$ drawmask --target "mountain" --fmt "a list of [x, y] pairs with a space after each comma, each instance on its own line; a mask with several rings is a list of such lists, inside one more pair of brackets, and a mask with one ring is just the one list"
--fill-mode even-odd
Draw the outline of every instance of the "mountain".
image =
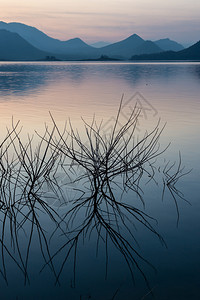
[[49, 53], [40, 50], [36, 48], [29, 43], [20, 36], [19, 34], [15, 33], [2, 29], [0, 31], [0, 60], [33, 60], [44, 59]]
[[41, 31], [34, 27], [30, 26], [20, 23], [13, 22], [9, 23], [4, 22], [0, 22], [0, 29], [4, 29], [9, 31], [17, 33], [34, 47], [46, 52], [55, 53], [56, 58], [65, 59], [97, 59], [103, 55], [112, 58], [116, 58], [129, 59], [132, 55], [137, 54], [160, 52], [161, 50], [158, 46], [149, 41], [145, 41], [140, 37], [136, 33], [127, 38], [119, 42], [114, 43], [100, 48], [96, 48], [88, 45], [83, 41], [79, 38], [76, 38], [65, 41], [61, 41], [50, 37]]
[[164, 38], [166, 39], [161, 39], [154, 42], [156, 45], [165, 51], [180, 51], [184, 49], [184, 47], [180, 44], [176, 42], [169, 39], [170, 38]]
[[[136, 34], [134, 34], [121, 41], [98, 48], [90, 46], [79, 38], [76, 38], [65, 41], [61, 41], [50, 37], [36, 28], [21, 23], [11, 22], [13, 23], [0, 22], [0, 29], [1, 33], [0, 38], [1, 47], [0, 52], [0, 59], [19, 60], [34, 60], [54, 56], [59, 59], [78, 60], [97, 59], [101, 58], [112, 59], [130, 59], [131, 56], [138, 60], [143, 59], [197, 59], [193, 57], [198, 57], [198, 53], [193, 53], [191, 54], [189, 49], [193, 47], [193, 46], [183, 50], [180, 50], [183, 46], [169, 39], [162, 39], [155, 42], [150, 41], [146, 41]], [[173, 49], [173, 51], [163, 51], [167, 49]], [[101, 44], [97, 44], [96, 46], [102, 46], [102, 41]], [[135, 55], [140, 55], [136, 57]]]
[[106, 55], [110, 57], [117, 58], [130, 58], [133, 53], [134, 55], [134, 49], [140, 46], [144, 41], [143, 39], [136, 34], [134, 34], [129, 37], [123, 40], [101, 48], [99, 50], [99, 55]]
[[191, 60], [200, 60], [200, 41], [198, 41], [198, 42], [191, 46], [181, 51], [177, 52], [178, 53], [180, 58], [182, 59]]
[[151, 41], [146, 41], [136, 34], [134, 34], [129, 37], [121, 41], [99, 49], [99, 55], [106, 55], [110, 57], [116, 58], [120, 58], [125, 59], [123, 58], [129, 59], [132, 55], [137, 54], [146, 54], [160, 52], [164, 51], [153, 42]]
[[61, 58], [66, 58], [70, 59], [77, 58], [87, 58], [96, 57], [96, 49], [88, 45], [80, 39], [76, 38], [65, 41], [61, 41], [50, 37], [41, 31], [33, 27], [20, 23], [13, 22], [11, 23], [0, 22], [0, 29], [5, 29], [11, 32], [17, 33], [28, 42], [35, 47], [43, 51], [46, 51], [52, 53], [61, 54]]
[[187, 48], [193, 45], [194, 43], [195, 42], [192, 42], [188, 43], [183, 43], [183, 47], [186, 48]]
[[110, 43], [102, 41], [98, 41], [100, 42], [97, 42], [89, 45], [96, 48], [100, 48], [110, 45]]
[[142, 44], [134, 49], [134, 53], [137, 54], [147, 54], [158, 53], [163, 52], [163, 49], [162, 49], [153, 42], [151, 41], [144, 41]]
[[173, 51], [166, 51], [161, 53], [149, 54], [140, 55], [136, 55], [131, 58], [133, 60], [200, 60], [200, 41], [198, 41], [198, 42], [191, 46], [183, 50], [177, 52]]

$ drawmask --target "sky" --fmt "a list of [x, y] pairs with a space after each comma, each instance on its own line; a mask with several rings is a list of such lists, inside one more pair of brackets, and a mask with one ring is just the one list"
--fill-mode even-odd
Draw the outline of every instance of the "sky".
[[36, 27], [52, 37], [64, 40], [76, 37], [79, 37], [88, 43], [103, 41], [113, 42], [121, 40], [135, 33], [146, 39], [154, 40], [167, 37], [183, 44], [191, 44], [200, 40], [200, 0], [168, 0], [164, 1], [158, 0], [66, 0], [0, 0], [1, 7], [0, 14], [0, 20], [6, 22], [19, 22]]

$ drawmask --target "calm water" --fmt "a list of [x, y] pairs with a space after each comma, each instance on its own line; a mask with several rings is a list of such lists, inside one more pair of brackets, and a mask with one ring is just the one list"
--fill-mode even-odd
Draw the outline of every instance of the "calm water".
[[[151, 267], [144, 265], [144, 270], [153, 291], [155, 299], [199, 299], [200, 267], [200, 120], [200, 63], [144, 63], [137, 64], [105, 63], [62, 63], [0, 63], [0, 138], [5, 137], [6, 127], [10, 128], [13, 116], [14, 122], [19, 120], [23, 128], [21, 135], [26, 137], [27, 133], [32, 133], [36, 130], [42, 132], [44, 128], [44, 123], [51, 124], [49, 110], [59, 126], [63, 126], [66, 120], [70, 119], [76, 128], [82, 133], [83, 128], [81, 117], [90, 122], [95, 114], [97, 120], [103, 120], [109, 127], [109, 123], [116, 114], [120, 100], [123, 94], [122, 121], [125, 120], [131, 109], [137, 102], [141, 109], [141, 114], [137, 131], [138, 136], [143, 133], [143, 129], [152, 130], [160, 117], [162, 124], [167, 123], [160, 140], [162, 148], [171, 143], [170, 147], [164, 154], [164, 158], [169, 159], [173, 162], [178, 160], [179, 150], [186, 171], [192, 169], [191, 173], [183, 177], [178, 184], [179, 189], [191, 205], [179, 199], [180, 220], [178, 228], [176, 224], [177, 218], [176, 209], [172, 198], [169, 193], [162, 202], [162, 188], [158, 188], [153, 184], [148, 184], [145, 189], [146, 212], [158, 220], [156, 228], [166, 241], [167, 247], [162, 246], [158, 239], [147, 230], [138, 226], [138, 230], [135, 234], [140, 244], [139, 252], [157, 269], [156, 274]], [[73, 266], [71, 261], [65, 265], [61, 277], [60, 286], [55, 285], [55, 279], [50, 269], [46, 268], [40, 275], [39, 272], [43, 264], [37, 238], [35, 238], [34, 245], [31, 249], [29, 265], [30, 284], [24, 285], [23, 277], [15, 264], [8, 260], [7, 267], [8, 273], [8, 287], [0, 273], [1, 299], [108, 299], [153, 299], [143, 279], [136, 268], [135, 273], [135, 284], [133, 284], [128, 268], [120, 252], [110, 245], [108, 251], [109, 258], [107, 279], [105, 281], [105, 247], [101, 246], [98, 257], [96, 257], [94, 240], [86, 241], [78, 250], [76, 288], [72, 287], [71, 280], [73, 272]], [[52, 242], [52, 248], [56, 250], [56, 244], [61, 242], [57, 236], [57, 241]], [[62, 254], [56, 260], [56, 264], [60, 266], [62, 259]], [[51, 228], [49, 223], [49, 233]]]

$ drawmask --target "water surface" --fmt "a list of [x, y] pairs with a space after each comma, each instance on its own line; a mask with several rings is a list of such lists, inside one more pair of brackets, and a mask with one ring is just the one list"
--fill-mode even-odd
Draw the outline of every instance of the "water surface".
[[[200, 171], [200, 131], [200, 63], [78, 63], [74, 62], [32, 63], [8, 63], [2, 62], [0, 66], [0, 117], [1, 139], [6, 134], [6, 127], [11, 127], [12, 117], [15, 123], [18, 119], [23, 127], [22, 136], [26, 137], [27, 133], [42, 132], [44, 128], [44, 123], [51, 124], [50, 111], [59, 126], [63, 126], [66, 120], [70, 119], [74, 126], [81, 132], [83, 128], [81, 117], [90, 123], [95, 113], [97, 121], [104, 120], [108, 128], [110, 122], [116, 114], [121, 97], [123, 97], [122, 121], [127, 119], [131, 109], [137, 102], [141, 109], [141, 114], [137, 131], [138, 136], [143, 133], [143, 129], [152, 130], [160, 117], [162, 124], [167, 123], [160, 140], [162, 148], [171, 143], [163, 157], [172, 161], [177, 161], [180, 153], [186, 170], [192, 169], [191, 173], [183, 177], [178, 186], [192, 206], [179, 199], [180, 219], [178, 229], [176, 225], [177, 218], [175, 206], [172, 198], [169, 194], [161, 201], [162, 189], [151, 184], [145, 187], [146, 211], [158, 220], [157, 229], [165, 239], [168, 248], [163, 247], [154, 236], [143, 228], [138, 228], [136, 235], [140, 243], [141, 254], [157, 268], [157, 274], [149, 266], [144, 266], [146, 275], [149, 279], [156, 299], [199, 299], [200, 240], [199, 236], [200, 224], [200, 191], [199, 187]], [[24, 286], [23, 276], [13, 276], [18, 273], [14, 264], [8, 263], [9, 274], [8, 288], [0, 276], [3, 299], [90, 299], [111, 299], [117, 290], [116, 299], [151, 299], [146, 285], [139, 272], [135, 269], [135, 285], [133, 285], [128, 268], [120, 253], [110, 246], [109, 265], [107, 281], [105, 278], [105, 252], [103, 247], [96, 259], [93, 240], [89, 241], [79, 248], [77, 279], [76, 288], [70, 287], [72, 268], [70, 261], [63, 271], [60, 287], [54, 285], [54, 277], [48, 269], [38, 276], [42, 261], [37, 239], [32, 250], [30, 262], [30, 285]]]

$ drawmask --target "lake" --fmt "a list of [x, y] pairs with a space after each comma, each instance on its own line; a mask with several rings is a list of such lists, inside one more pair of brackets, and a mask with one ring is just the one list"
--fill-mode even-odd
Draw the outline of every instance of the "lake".
[[[2, 247], [0, 269], [1, 299], [106, 299], [199, 299], [200, 265], [200, 101], [200, 63], [191, 62], [179, 63], [128, 63], [62, 62], [0, 62], [0, 137], [3, 141], [9, 129], [20, 120], [19, 128], [23, 127], [20, 134], [22, 141], [28, 141], [26, 134], [33, 135], [36, 142], [45, 130], [45, 126], [52, 127], [51, 114], [59, 128], [64, 128], [66, 120], [68, 127], [70, 121], [74, 129], [84, 136], [83, 118], [90, 125], [94, 117], [98, 124], [102, 122], [103, 130], [108, 133], [116, 117], [120, 101], [123, 97], [120, 124], [126, 122], [135, 104], [141, 110], [135, 130], [136, 138], [144, 136], [145, 129], [150, 133], [160, 120], [161, 128], [166, 124], [159, 140], [161, 152], [167, 147], [166, 151], [156, 158], [155, 164], [158, 168], [168, 164], [169, 171], [178, 169], [181, 155], [181, 165], [185, 167], [181, 174], [188, 173], [177, 181], [173, 191], [178, 191], [180, 197], [173, 198], [174, 193], [166, 192], [162, 200], [162, 177], [158, 174], [154, 181], [148, 183], [142, 182], [142, 196], [145, 202], [145, 212], [157, 220], [151, 223], [167, 244], [162, 244], [157, 236], [139, 222], [136, 229], [130, 225], [130, 229], [139, 244], [131, 238], [130, 232], [122, 230], [122, 237], [126, 238], [125, 246], [130, 241], [141, 257], [145, 258], [153, 267], [134, 254], [145, 275], [144, 277], [137, 266], [133, 266], [134, 282], [122, 248], [116, 247], [111, 239], [105, 243], [104, 237], [100, 242], [96, 257], [97, 233], [93, 232], [78, 244], [76, 256], [76, 277], [74, 281], [74, 268], [73, 251], [64, 264], [68, 249], [63, 246], [68, 238], [65, 234], [65, 227], [50, 238], [55, 229], [48, 216], [43, 213], [40, 217], [47, 233], [47, 243], [49, 248], [45, 247], [45, 241], [42, 236], [42, 231], [33, 230], [30, 250], [28, 246], [29, 238], [29, 227], [16, 233], [19, 237], [20, 253], [15, 241], [15, 250], [10, 237], [10, 223], [5, 221], [5, 235], [0, 237]], [[56, 272], [60, 271], [59, 284], [55, 278], [54, 269], [49, 262], [48, 249], [53, 253], [57, 253], [58, 249], [63, 249], [53, 259]], [[125, 195], [128, 201], [134, 200], [139, 209], [144, 209], [133, 191]], [[64, 214], [67, 208], [58, 206], [54, 201], [47, 200], [56, 212]], [[23, 266], [22, 260], [27, 267], [28, 279], [24, 280], [24, 275], [19, 266]], [[70, 193], [81, 187], [69, 184], [68, 198], [70, 202]], [[179, 212], [179, 221], [177, 225], [177, 203]], [[2, 210], [1, 217], [2, 225], [5, 215]], [[46, 261], [49, 265], [40, 272]], [[85, 210], [78, 218], [84, 218]], [[7, 252], [6, 248], [12, 253], [12, 258]], [[7, 198], [10, 193], [4, 190]], [[26, 260], [27, 249], [30, 254]], [[117, 196], [119, 192], [115, 186]]]

